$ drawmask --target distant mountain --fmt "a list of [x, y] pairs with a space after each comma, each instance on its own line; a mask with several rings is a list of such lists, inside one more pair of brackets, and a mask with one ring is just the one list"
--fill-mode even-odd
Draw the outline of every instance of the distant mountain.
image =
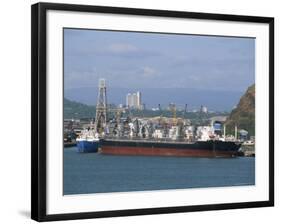
[[241, 97], [238, 106], [237, 104], [237, 108], [233, 109], [231, 113], [226, 122], [228, 129], [229, 127], [232, 132], [234, 131], [235, 124], [237, 125], [238, 129], [244, 129], [248, 131], [250, 136], [251, 135], [255, 135], [255, 85], [251, 85], [247, 90], [245, 94]]
[[[141, 91], [142, 95], [142, 100], [145, 104], [147, 108], [157, 107], [160, 103], [162, 108], [166, 107], [170, 103], [175, 103], [178, 108], [183, 108], [186, 103], [189, 109], [199, 109], [201, 105], [207, 106], [209, 110], [222, 111], [231, 111], [238, 102], [240, 97], [243, 93], [239, 91], [204, 90], [193, 89], [179, 88], [160, 88], [156, 86], [155, 88], [143, 88], [137, 89], [127, 88], [107, 87], [107, 93], [108, 103], [113, 104], [125, 104], [126, 97], [127, 93]], [[97, 98], [97, 87], [85, 88], [65, 89], [65, 97], [69, 99], [90, 105], [95, 105]]]
[[67, 119], [86, 118], [94, 118], [96, 110], [95, 111], [95, 106], [91, 106], [80, 103], [66, 99], [65, 97], [64, 99], [64, 118]]

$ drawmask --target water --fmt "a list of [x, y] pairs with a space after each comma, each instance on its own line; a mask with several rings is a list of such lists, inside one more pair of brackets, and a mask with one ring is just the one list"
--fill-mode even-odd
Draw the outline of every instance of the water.
[[76, 153], [76, 147], [64, 148], [64, 194], [81, 194], [94, 193], [117, 192], [154, 190], [175, 189], [230, 186], [255, 185], [255, 158], [251, 157], [225, 158], [199, 158], [177, 157], [158, 157], [136, 156], [121, 156], [105, 155], [94, 153]]

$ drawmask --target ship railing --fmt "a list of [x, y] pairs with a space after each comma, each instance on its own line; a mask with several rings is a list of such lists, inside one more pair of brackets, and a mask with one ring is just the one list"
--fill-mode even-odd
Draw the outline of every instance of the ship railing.
[[175, 139], [177, 140], [170, 138], [167, 137], [163, 138], [155, 138], [151, 137], [147, 138], [137, 137], [129, 137], [121, 136], [123, 137], [111, 136], [106, 136], [103, 138], [111, 140], [117, 140], [121, 141], [124, 140], [128, 141], [132, 140], [132, 141], [136, 140], [143, 141], [152, 141], [156, 142], [154, 141], [161, 142], [185, 142], [189, 143], [190, 142], [194, 142], [187, 139]]

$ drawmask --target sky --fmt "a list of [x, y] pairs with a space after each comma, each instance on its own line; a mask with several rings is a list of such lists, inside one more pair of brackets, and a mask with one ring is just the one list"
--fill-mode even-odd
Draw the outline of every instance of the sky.
[[73, 89], [97, 87], [99, 78], [105, 78], [107, 83], [108, 88], [129, 88], [135, 90], [146, 88], [171, 88], [175, 89], [179, 88], [209, 91], [217, 90], [222, 91], [228, 91], [245, 92], [247, 88], [255, 82], [255, 39], [251, 38], [227, 37], [171, 34], [93, 30], [73, 29], [64, 29], [64, 88], [69, 91]]
[[64, 67], [65, 89], [97, 86], [98, 77], [107, 79], [107, 85], [115, 87], [126, 87], [130, 86], [134, 88], [147, 87], [153, 87], [156, 85], [160, 88], [184, 88], [207, 89], [232, 90], [244, 90], [250, 85], [254, 83], [254, 77], [255, 67], [254, 63], [255, 49], [255, 40], [250, 38], [237, 38], [189, 35], [159, 34], [128, 32], [105, 31], [74, 29], [64, 29]]

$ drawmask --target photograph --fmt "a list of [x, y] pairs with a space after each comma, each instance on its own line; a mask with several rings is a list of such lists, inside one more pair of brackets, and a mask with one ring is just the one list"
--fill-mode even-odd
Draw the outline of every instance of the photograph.
[[31, 98], [31, 144], [31, 218], [37, 221], [49, 221], [144, 215], [264, 207], [274, 206], [274, 18], [261, 16], [184, 11], [90, 5], [38, 3], [32, 5]]
[[63, 140], [63, 195], [92, 194], [101, 194], [121, 192], [135, 192], [203, 188], [226, 188], [238, 186], [252, 186], [256, 185], [255, 160], [255, 98], [256, 38], [241, 36], [202, 35], [183, 33], [94, 29], [63, 27]]

